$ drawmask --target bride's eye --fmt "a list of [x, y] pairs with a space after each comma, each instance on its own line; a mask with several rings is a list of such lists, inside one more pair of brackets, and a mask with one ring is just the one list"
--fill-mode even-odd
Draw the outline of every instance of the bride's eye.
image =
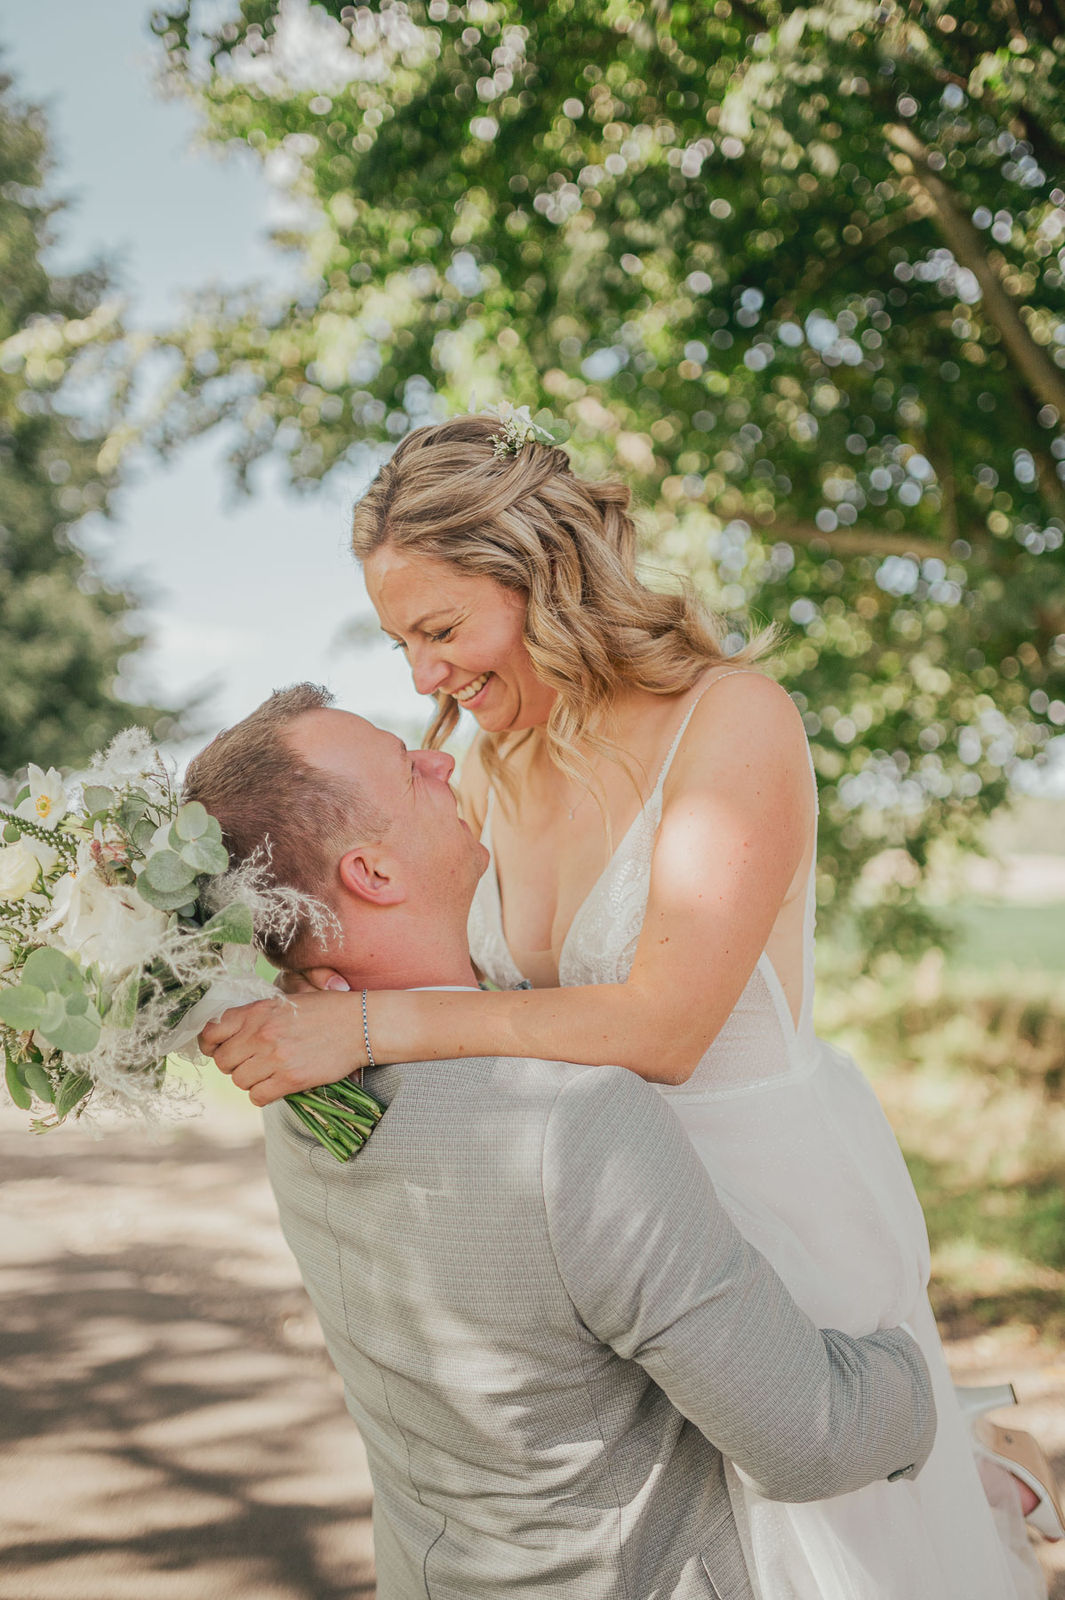
[[406, 643], [402, 640], [393, 640], [390, 647], [394, 650], [398, 650], [405, 651], [407, 648]]
[[446, 642], [450, 638], [454, 631], [454, 625], [451, 625], [430, 635], [431, 642], [438, 643]]

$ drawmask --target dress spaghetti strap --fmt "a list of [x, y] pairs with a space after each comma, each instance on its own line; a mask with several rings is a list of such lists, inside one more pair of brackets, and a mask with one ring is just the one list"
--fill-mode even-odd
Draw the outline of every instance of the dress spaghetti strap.
[[741, 675], [764, 676], [750, 668], [735, 667], [720, 673], [703, 686], [696, 695], [682, 721], [659, 772], [652, 794], [656, 793], [663, 786], [674, 757], [695, 710], [703, 697], [719, 683], [732, 676]]

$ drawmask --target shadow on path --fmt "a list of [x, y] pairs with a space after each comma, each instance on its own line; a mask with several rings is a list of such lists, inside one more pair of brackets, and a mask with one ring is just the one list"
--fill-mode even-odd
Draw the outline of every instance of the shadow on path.
[[363, 1449], [279, 1229], [263, 1167], [257, 1118], [237, 1120], [212, 1112], [151, 1145], [143, 1132], [125, 1126], [96, 1141], [77, 1127], [34, 1140], [9, 1116], [0, 1117], [0, 1165], [4, 1178], [0, 1247], [0, 1498], [2, 1503], [1, 1600], [366, 1600], [373, 1595], [370, 1486]]

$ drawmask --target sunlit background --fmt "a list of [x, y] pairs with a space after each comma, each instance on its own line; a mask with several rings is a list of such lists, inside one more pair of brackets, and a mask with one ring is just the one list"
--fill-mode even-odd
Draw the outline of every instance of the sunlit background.
[[[169, 19], [142, 0], [10, 5], [0, 24], [7, 92], [2, 276], [0, 581], [16, 572], [0, 637], [0, 786], [30, 759], [75, 766], [139, 707], [178, 762], [285, 682], [325, 681], [343, 704], [416, 739], [427, 718], [401, 657], [382, 643], [346, 541], [351, 508], [377, 462], [417, 422], [504, 397], [551, 413], [584, 471], [622, 473], [637, 494], [649, 572], [691, 575], [737, 637], [752, 619], [778, 621], [787, 638], [776, 668], [805, 716], [821, 791], [819, 1026], [868, 1070], [901, 1141], [930, 1220], [936, 1304], [956, 1372], [975, 1382], [1015, 1381], [1046, 1446], [1065, 1464], [1065, 52], [1049, 5], [833, 0], [813, 13], [781, 0], [666, 7], [629, 0], [464, 1], [347, 6], [333, 0], [171, 0]], [[349, 1506], [307, 1443], [307, 1426], [325, 1427], [344, 1473], [349, 1424], [318, 1416], [317, 1338], [284, 1264], [256, 1159], [257, 1120], [230, 1085], [208, 1080], [209, 1116], [160, 1166], [129, 1142], [110, 1162], [74, 1128], [34, 1145], [7, 1111], [3, 1148], [21, 1204], [0, 1268], [19, 1289], [8, 1345], [24, 1398], [10, 1484], [26, 1534], [25, 1572], [39, 1572], [56, 1459], [84, 1464], [79, 1513], [99, 1532], [93, 1474], [121, 1459], [139, 1516], [161, 1484], [181, 1490], [162, 1518], [168, 1578], [188, 1565], [181, 1516], [218, 1550], [173, 1600], [370, 1594], [366, 1531], [341, 1572]], [[121, 1587], [157, 1557], [115, 1515], [116, 1566], [99, 1579], [93, 1543], [56, 1547], [49, 1600]], [[303, 1396], [272, 1435], [253, 1407], [260, 1376]], [[39, 1331], [92, 1400], [54, 1408]], [[100, 1441], [94, 1387], [115, 1381], [118, 1451]], [[204, 1447], [206, 1439], [239, 1488], [197, 1485]], [[43, 197], [68, 202], [44, 225], [33, 140], [50, 152]], [[103, 259], [111, 283], [59, 283]], [[236, 1171], [243, 1248], [226, 1233]], [[1065, 1551], [1043, 1555], [1065, 1600]], [[305, 1476], [289, 1482], [276, 1462], [293, 1449]]]

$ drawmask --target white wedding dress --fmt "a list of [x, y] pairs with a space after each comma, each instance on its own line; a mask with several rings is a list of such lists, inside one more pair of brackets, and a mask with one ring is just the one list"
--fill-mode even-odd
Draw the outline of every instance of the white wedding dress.
[[[814, 1035], [812, 1023], [814, 932], [813, 870], [811, 866], [805, 905], [801, 1010], [796, 1024], [775, 969], [763, 953], [732, 1013], [686, 1084], [658, 1087], [667, 1096], [740, 1230], [770, 1261], [802, 1308], [817, 1324], [857, 1334], [905, 1322], [917, 1336], [933, 1374], [939, 1418], [936, 1445], [916, 1481], [877, 1482], [856, 1493], [808, 1504], [782, 1504], [761, 1499], [730, 1467], [730, 1487], [756, 1591], [765, 1600], [1032, 1600], [1047, 1591], [1020, 1529], [1021, 1550], [1002, 1541], [981, 1485], [968, 1432], [957, 1405], [927, 1297], [929, 1251], [923, 1215], [895, 1137], [868, 1083], [851, 1059]], [[558, 982], [564, 986], [623, 982], [629, 972], [645, 912], [665, 776], [692, 714], [692, 704], [649, 798], [574, 918], [561, 951]], [[506, 943], [494, 861], [480, 881], [469, 920], [472, 957], [488, 979], [506, 989], [524, 982]], [[482, 839], [491, 851], [491, 802]]]

